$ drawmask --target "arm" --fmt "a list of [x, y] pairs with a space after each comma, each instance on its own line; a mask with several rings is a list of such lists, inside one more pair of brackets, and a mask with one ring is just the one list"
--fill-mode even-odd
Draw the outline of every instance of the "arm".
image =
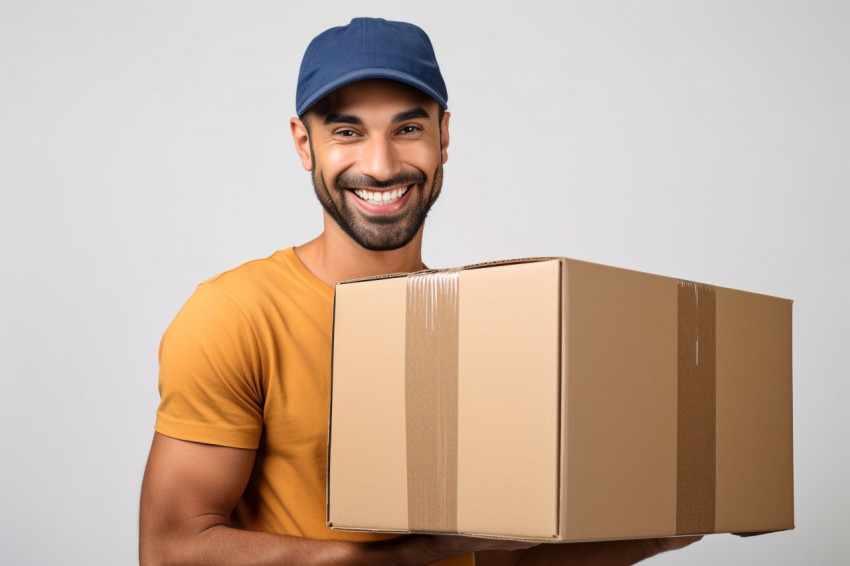
[[317, 564], [410, 565], [425, 564], [457, 554], [492, 548], [512, 549], [525, 547], [529, 544], [458, 537], [409, 536], [379, 542], [362, 544], [339, 541], [322, 541], [235, 529], [230, 522], [231, 514], [247, 484], [254, 463], [254, 451], [187, 442], [155, 434], [142, 486], [140, 514], [140, 566], [180, 565], [228, 565], [253, 566], [291, 564]]
[[574, 565], [591, 566], [595, 565], [606, 566], [630, 565], [665, 551], [686, 547], [702, 537], [684, 537], [579, 543], [545, 544], [519, 552], [489, 551], [476, 553], [476, 566], [513, 566], [519, 564], [523, 566], [565, 566]]

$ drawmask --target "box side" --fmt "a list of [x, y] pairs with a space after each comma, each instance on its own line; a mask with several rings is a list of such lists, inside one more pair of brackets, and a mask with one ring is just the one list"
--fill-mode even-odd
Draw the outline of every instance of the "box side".
[[792, 429], [792, 303], [788, 300], [728, 289], [718, 288], [716, 304], [717, 314], [717, 466], [716, 531], [721, 532], [742, 532], [784, 530], [794, 527]]
[[482, 535], [551, 540], [558, 536], [559, 500], [559, 424], [560, 260], [498, 265], [461, 272], [460, 291], [459, 372], [458, 531]]
[[567, 499], [569, 482], [569, 457], [568, 410], [569, 402], [568, 371], [568, 364], [570, 325], [569, 327], [570, 311], [568, 288], [568, 265], [569, 261], [565, 258], [560, 258], [560, 292], [560, 311], [559, 370], [559, 475], [558, 511], [559, 515], [558, 531], [557, 540], [562, 541], [568, 540], [568, 518], [567, 514], [568, 508]]
[[336, 287], [328, 482], [328, 521], [333, 527], [403, 531], [407, 529], [407, 474], [405, 432], [404, 352], [405, 348], [405, 278], [390, 278], [363, 283], [350, 283]]
[[669, 535], [676, 532], [677, 432], [677, 280], [583, 262], [568, 260], [566, 264], [568, 332], [566, 391], [567, 402], [566, 539], [585, 540]]

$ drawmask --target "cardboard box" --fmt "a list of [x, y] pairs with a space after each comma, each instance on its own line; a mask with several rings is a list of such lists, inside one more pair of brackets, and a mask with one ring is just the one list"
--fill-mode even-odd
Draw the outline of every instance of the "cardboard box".
[[696, 533], [776, 531], [793, 528], [791, 301], [562, 258], [497, 263], [341, 283], [336, 287], [328, 487], [328, 524], [337, 529], [400, 532], [453, 533], [549, 541], [577, 541], [667, 536]]

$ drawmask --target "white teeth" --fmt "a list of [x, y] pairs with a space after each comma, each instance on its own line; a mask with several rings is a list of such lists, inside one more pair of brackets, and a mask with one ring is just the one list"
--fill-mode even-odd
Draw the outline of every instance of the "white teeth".
[[360, 198], [368, 202], [375, 204], [389, 204], [396, 201], [408, 191], [409, 187], [403, 187], [385, 191], [373, 191], [362, 189], [355, 189], [354, 192]]

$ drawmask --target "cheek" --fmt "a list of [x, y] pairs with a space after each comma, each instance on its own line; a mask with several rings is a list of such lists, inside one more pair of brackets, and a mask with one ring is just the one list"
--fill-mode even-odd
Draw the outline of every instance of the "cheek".
[[331, 166], [348, 162], [352, 160], [356, 159], [356, 150], [353, 145], [336, 145], [326, 149], [324, 156], [326, 163]]
[[357, 155], [353, 148], [345, 146], [334, 146], [323, 150], [315, 154], [315, 165], [322, 173], [327, 181], [330, 183], [343, 171], [347, 169], [357, 161]]
[[441, 154], [439, 148], [430, 146], [423, 144], [419, 144], [405, 149], [404, 154], [404, 161], [426, 173], [430, 174], [441, 161]]

